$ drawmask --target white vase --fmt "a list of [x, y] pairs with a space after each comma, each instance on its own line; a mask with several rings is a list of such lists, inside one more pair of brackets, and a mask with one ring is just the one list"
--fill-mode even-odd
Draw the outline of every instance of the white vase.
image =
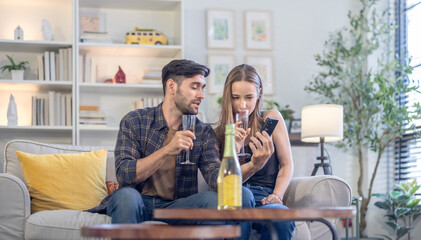
[[17, 109], [15, 101], [13, 96], [11, 93], [10, 98], [7, 113], [8, 124], [6, 125], [11, 126], [17, 126]]
[[12, 80], [23, 80], [24, 76], [24, 70], [22, 69], [20, 70], [11, 70], [12, 76]]

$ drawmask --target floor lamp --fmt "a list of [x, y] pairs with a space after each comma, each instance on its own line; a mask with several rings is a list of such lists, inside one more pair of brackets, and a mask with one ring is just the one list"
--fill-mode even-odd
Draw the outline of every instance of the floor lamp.
[[329, 159], [324, 154], [324, 142], [331, 142], [343, 140], [343, 106], [331, 104], [321, 104], [319, 105], [311, 105], [303, 108], [301, 114], [301, 141], [304, 142], [320, 143], [321, 156], [316, 158], [321, 162], [314, 164], [314, 168], [312, 174], [313, 177], [316, 174], [319, 167], [322, 167], [325, 175], [332, 175], [332, 169], [329, 161], [324, 161]]

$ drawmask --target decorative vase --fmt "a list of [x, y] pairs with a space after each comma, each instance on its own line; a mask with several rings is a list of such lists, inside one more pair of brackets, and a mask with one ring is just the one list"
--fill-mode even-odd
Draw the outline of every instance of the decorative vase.
[[24, 76], [24, 70], [22, 69], [20, 70], [11, 70], [12, 76], [12, 80], [23, 80]]
[[121, 68], [120, 65], [118, 71], [116, 74], [113, 80], [115, 80], [112, 82], [117, 83], [126, 83], [125, 74]]
[[7, 113], [8, 124], [6, 125], [11, 126], [17, 126], [17, 111], [16, 104], [14, 98], [14, 97], [11, 93], [10, 98]]

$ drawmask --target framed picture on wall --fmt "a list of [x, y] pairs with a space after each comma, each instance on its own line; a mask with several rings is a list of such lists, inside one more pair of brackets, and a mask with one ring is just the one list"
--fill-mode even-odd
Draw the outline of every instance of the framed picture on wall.
[[225, 81], [227, 76], [229, 72], [234, 66], [235, 62], [234, 57], [233, 55], [208, 55], [208, 65], [210, 69], [210, 74], [208, 78], [209, 79], [208, 84], [208, 93], [211, 94], [222, 93], [223, 91]]
[[234, 13], [232, 10], [228, 10], [208, 9], [207, 12], [207, 48], [224, 49], [234, 49]]
[[262, 80], [263, 84], [263, 93], [269, 95], [273, 94], [274, 85], [273, 82], [272, 57], [268, 56], [246, 56], [245, 61], [248, 64], [254, 66], [257, 70]]
[[245, 11], [245, 43], [246, 49], [268, 50], [272, 49], [272, 15], [270, 11]]

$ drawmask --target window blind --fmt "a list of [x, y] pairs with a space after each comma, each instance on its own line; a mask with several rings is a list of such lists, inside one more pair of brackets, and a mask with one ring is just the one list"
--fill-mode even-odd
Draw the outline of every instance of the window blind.
[[[418, 28], [421, 26], [421, 5], [419, 0], [396, 0], [395, 11], [396, 19], [398, 26], [396, 33], [395, 43], [396, 55], [400, 57], [410, 56], [412, 58], [411, 65], [415, 66], [416, 65], [421, 64], [421, 45], [418, 43], [421, 42], [421, 33]], [[413, 179], [416, 179], [418, 184], [421, 184], [421, 138], [417, 138], [417, 134], [415, 134], [421, 130], [421, 121], [417, 121], [414, 129], [405, 133], [403, 137], [395, 141], [395, 182], [406, 181]], [[416, 99], [415, 94], [407, 94], [405, 95], [397, 96], [400, 106], [409, 108], [416, 102], [421, 101], [421, 99]], [[415, 86], [419, 87], [419, 81], [421, 78], [421, 70], [418, 66], [407, 80], [407, 84], [411, 86]]]

